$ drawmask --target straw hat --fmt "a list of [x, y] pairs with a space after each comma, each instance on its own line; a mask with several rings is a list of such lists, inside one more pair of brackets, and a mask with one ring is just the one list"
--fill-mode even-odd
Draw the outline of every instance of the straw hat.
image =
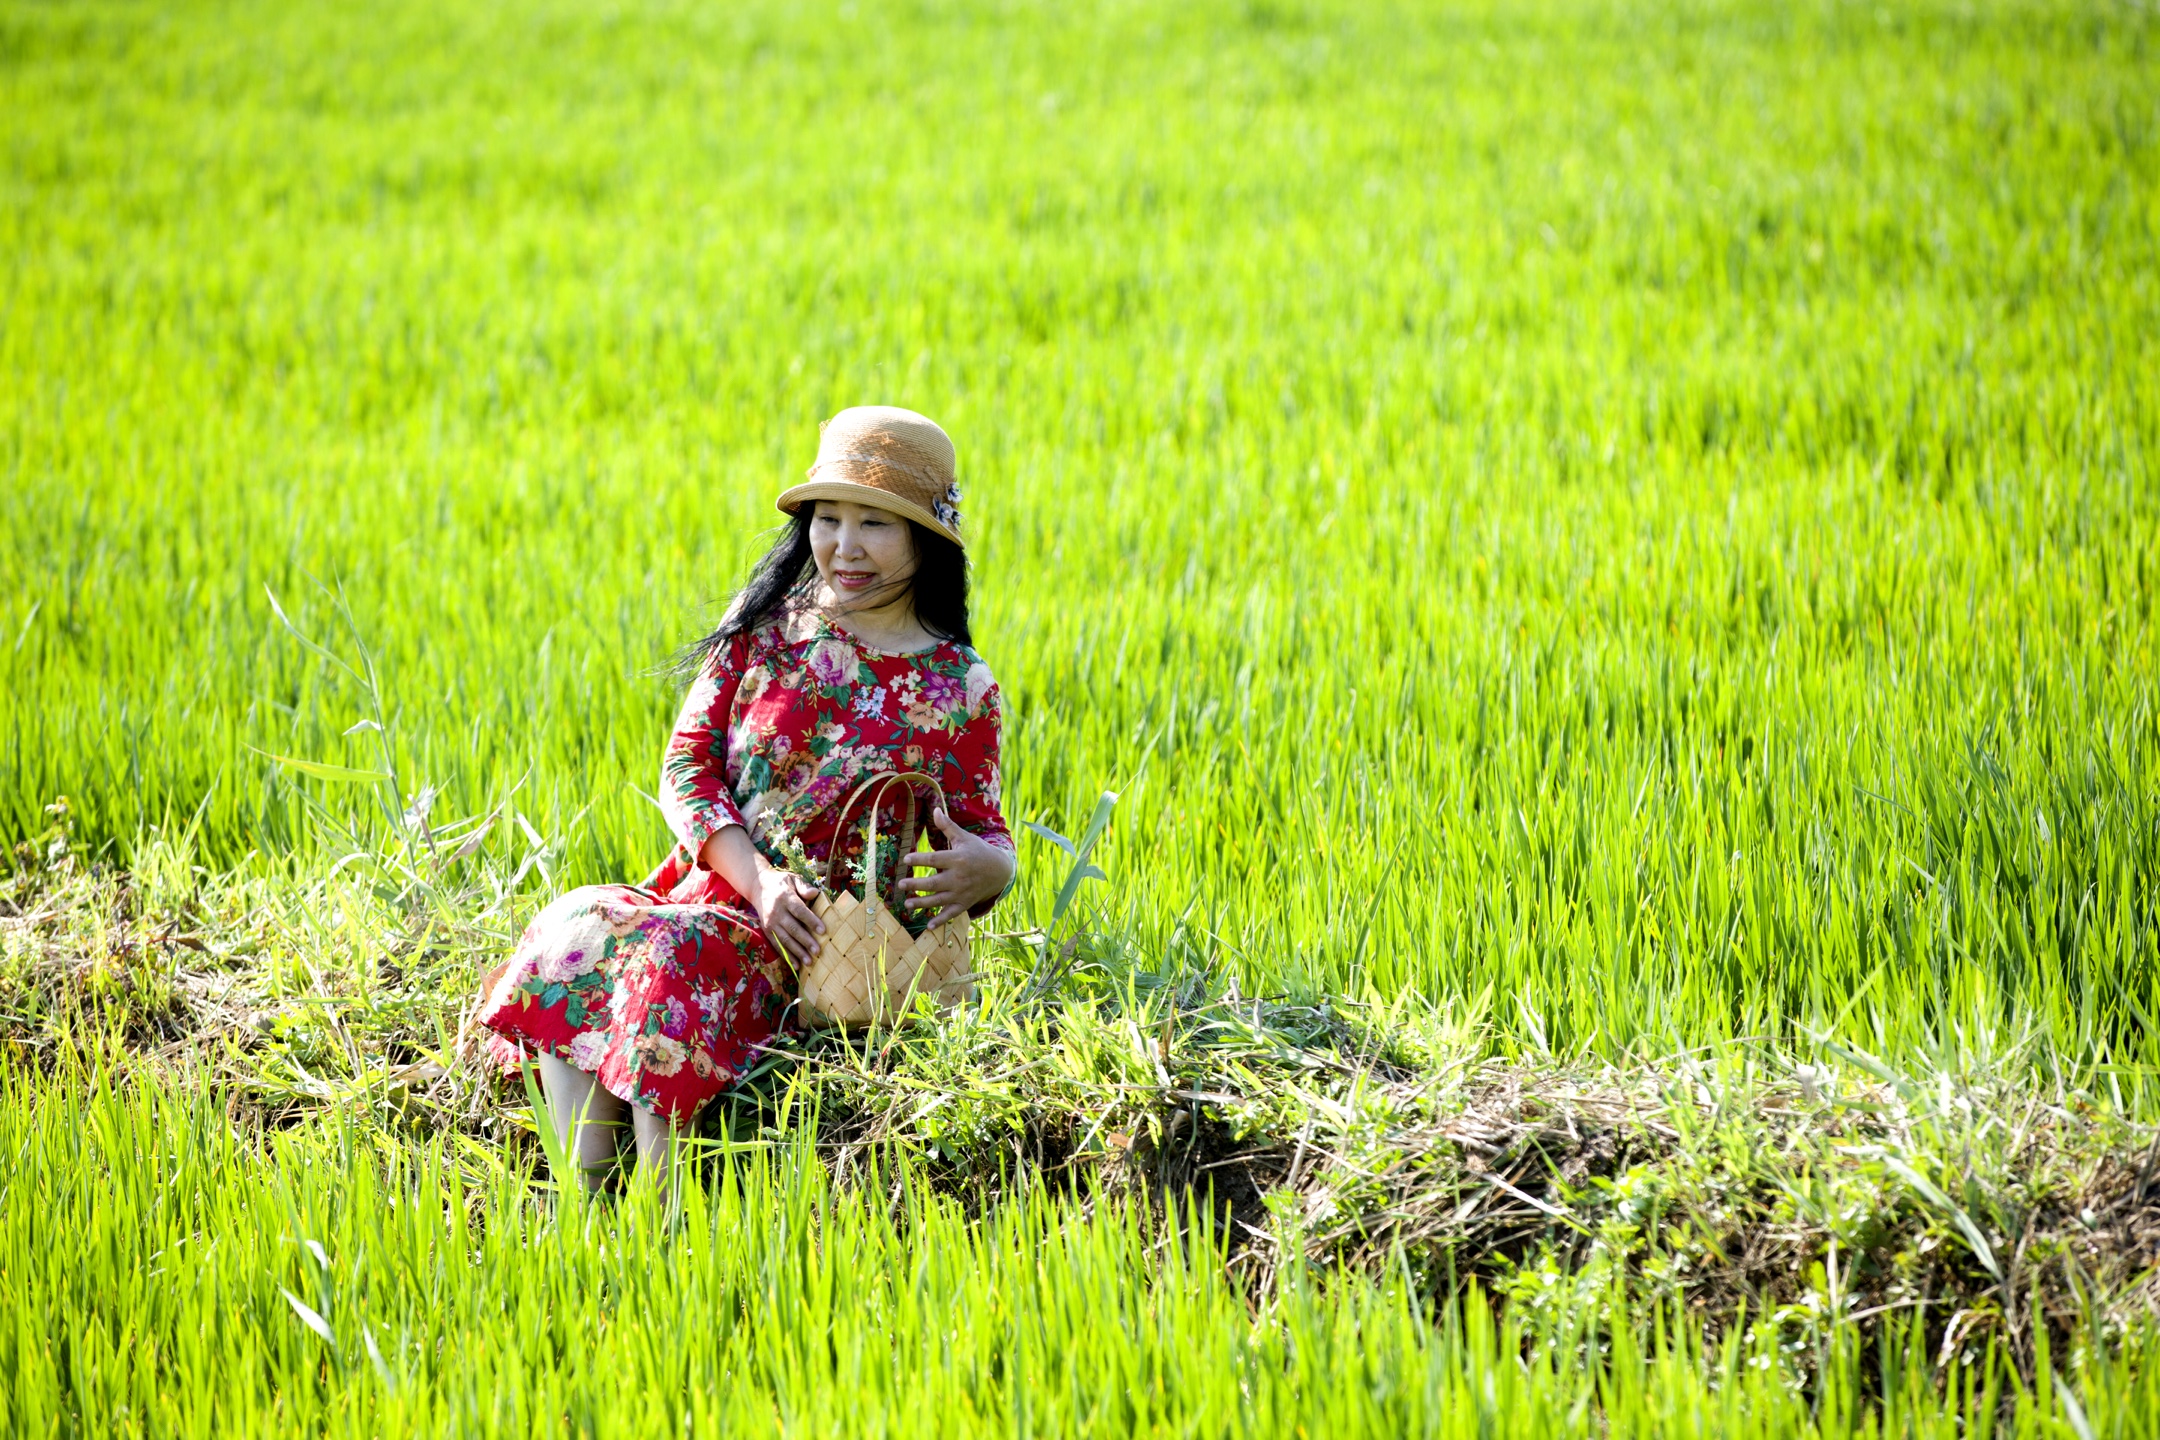
[[955, 476], [956, 456], [952, 442], [939, 425], [918, 413], [892, 406], [865, 406], [844, 409], [823, 425], [818, 455], [804, 482], [786, 489], [776, 500], [781, 512], [792, 514], [805, 502], [823, 499], [846, 501], [896, 512], [961, 545], [959, 491]]

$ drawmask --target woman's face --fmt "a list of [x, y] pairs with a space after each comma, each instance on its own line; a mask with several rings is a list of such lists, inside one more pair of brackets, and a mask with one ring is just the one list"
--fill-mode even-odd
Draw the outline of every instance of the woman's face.
[[851, 608], [872, 609], [905, 600], [918, 557], [908, 522], [892, 512], [846, 501], [815, 500], [810, 532], [813, 557], [821, 578], [834, 597]]

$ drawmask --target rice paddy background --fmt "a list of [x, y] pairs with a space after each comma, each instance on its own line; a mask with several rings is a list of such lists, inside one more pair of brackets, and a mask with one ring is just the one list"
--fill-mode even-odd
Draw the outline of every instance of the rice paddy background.
[[[303, 809], [302, 786], [365, 826], [367, 797], [279, 770], [258, 751], [367, 765], [366, 695], [276, 622], [270, 592], [301, 629], [353, 654], [329, 586], [376, 655], [402, 770], [449, 816], [512, 806], [475, 865], [530, 853], [517, 919], [557, 886], [643, 875], [667, 843], [648, 791], [675, 693], [657, 666], [711, 622], [833, 409], [889, 401], [936, 415], [959, 442], [982, 648], [1008, 695], [1007, 812], [1074, 831], [1105, 788], [1122, 792], [1093, 921], [1151, 953], [1201, 954], [1255, 992], [1431, 1001], [1504, 1053], [1649, 1057], [1746, 1036], [1803, 1049], [1824, 1033], [1894, 1056], [1965, 1046], [2081, 1071], [2148, 1122], [2160, 1045], [2160, 739], [2152, 604], [2160, 574], [2160, 18], [2142, 4], [828, 5], [0, 6], [0, 842], [35, 841], [64, 793], [80, 845], [117, 865], [184, 834], [187, 864], [302, 884], [352, 848]], [[1090, 1413], [1102, 1428], [1234, 1429], [1229, 1392], [1194, 1408]], [[1063, 859], [1029, 839], [1010, 925], [1043, 915]], [[326, 1430], [374, 1424], [349, 1409], [238, 1409]], [[21, 1080], [8, 1101], [15, 1134], [59, 1100]], [[71, 1425], [17, 1406], [12, 1426]]]

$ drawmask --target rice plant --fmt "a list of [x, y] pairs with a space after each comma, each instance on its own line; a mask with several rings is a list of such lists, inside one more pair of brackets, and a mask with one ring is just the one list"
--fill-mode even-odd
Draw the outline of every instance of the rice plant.
[[[2154, 1427], [2142, 1341], [2116, 1327], [1894, 1311], [1781, 1359], [1771, 1330], [1675, 1311], [1646, 1251], [1603, 1273], [1554, 1238], [1556, 1302], [1532, 1305], [1537, 1247], [1443, 1284], [1407, 1221], [1400, 1253], [1307, 1225], [1323, 1193], [1361, 1217], [1426, 1193], [1372, 1158], [1434, 1117], [1357, 1107], [1441, 1075], [1495, 1137], [1569, 1124], [1491, 1099], [1526, 1074], [1662, 1116], [1711, 1116], [1655, 1161], [1678, 1188], [1753, 1175], [1798, 1208], [1855, 1187], [1973, 1287], [2011, 1293], [2023, 1217], [2074, 1250], [2084, 1206], [2118, 1257], [2148, 1254], [2160, 1006], [2160, 723], [2155, 704], [2160, 414], [2160, 18], [2129, 0], [1956, 3], [1284, 0], [1063, 7], [958, 0], [329, 6], [0, 3], [0, 943], [8, 1428], [22, 1432], [862, 1430], [1256, 1433], [1763, 1430], [2134, 1434]], [[867, 400], [933, 413], [959, 440], [983, 649], [1008, 694], [1006, 805], [1030, 829], [998, 946], [1010, 1009], [821, 1080], [822, 1130], [777, 1111], [817, 1064], [775, 1069], [707, 1142], [734, 1146], [674, 1214], [551, 1212], [515, 1112], [459, 1058], [458, 1007], [478, 964], [561, 886], [644, 874], [667, 843], [649, 792], [675, 695], [660, 667], [727, 595], [832, 410]], [[1194, 1220], [1113, 1174], [1178, 1114], [1303, 1165], [1272, 1211]], [[984, 1116], [1007, 1102], [1083, 1150], [1100, 1198], [990, 1180], [995, 1149], [875, 1097], [933, 1077]], [[1499, 1176], [1541, 1205], [1620, 1214], [1594, 1177]], [[1846, 1100], [1884, 1108], [1864, 1156], [1804, 1159]], [[1822, 1224], [1759, 1299], [1814, 1294]], [[984, 1066], [1079, 1054], [1062, 1091]], [[1109, 790], [1087, 886], [1051, 836], [1081, 836]], [[1794, 1117], [1725, 1130], [1724, 1086]], [[879, 1182], [825, 1164], [853, 1136]], [[2055, 1135], [2029, 1195], [2007, 1177]], [[622, 1336], [614, 1369], [578, 1336]]]
[[1850, 1434], [1864, 1414], [1889, 1434], [1956, 1434], [2003, 1433], [2137, 1434], [2160, 1420], [2155, 1373], [2094, 1350], [2046, 1358], [2041, 1386], [2023, 1394], [1997, 1355], [1951, 1369], [1947, 1394], [1914, 1331], [1872, 1353], [1844, 1344], [1812, 1397], [1795, 1388], [1779, 1347], [1734, 1337], [1704, 1360], [1685, 1314], [1661, 1315], [1646, 1341], [1628, 1327], [1531, 1335], [1474, 1292], [1434, 1315], [1407, 1277], [1321, 1279], [1294, 1272], [1257, 1311], [1225, 1273], [1205, 1215], [1181, 1230], [1141, 1206], [1105, 1199], [1085, 1222], [1038, 1190], [975, 1221], [907, 1166], [842, 1192], [802, 1142], [739, 1149], [669, 1206], [648, 1189], [613, 1205], [541, 1197], [499, 1151], [378, 1147], [365, 1128], [335, 1121], [250, 1140], [236, 1136], [224, 1107], [202, 1088], [42, 1086], [15, 1071], [0, 1082], [0, 1140], [13, 1158], [0, 1205], [0, 1255], [17, 1322], [0, 1332], [0, 1423], [18, 1434], [68, 1433], [93, 1416], [108, 1434], [1122, 1433], [1379, 1435]]

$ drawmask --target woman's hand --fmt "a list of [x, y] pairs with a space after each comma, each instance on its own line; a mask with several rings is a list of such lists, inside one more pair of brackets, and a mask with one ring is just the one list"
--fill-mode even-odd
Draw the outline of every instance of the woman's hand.
[[721, 876], [753, 905], [765, 935], [797, 965], [805, 964], [820, 951], [825, 927], [808, 903], [818, 894], [813, 883], [770, 865], [756, 850], [742, 826], [727, 826], [708, 839], [699, 857], [707, 869]]
[[1003, 892], [1015, 875], [1018, 863], [1012, 852], [988, 842], [955, 825], [942, 807], [935, 807], [930, 818], [945, 838], [947, 848], [909, 855], [910, 868], [935, 870], [934, 875], [909, 877], [902, 882], [902, 890], [910, 893], [905, 903], [913, 911], [936, 909], [933, 924], [940, 924]]
[[820, 952], [825, 926], [808, 903], [818, 894], [815, 886], [798, 876], [761, 862], [751, 898], [767, 936], [800, 967]]

